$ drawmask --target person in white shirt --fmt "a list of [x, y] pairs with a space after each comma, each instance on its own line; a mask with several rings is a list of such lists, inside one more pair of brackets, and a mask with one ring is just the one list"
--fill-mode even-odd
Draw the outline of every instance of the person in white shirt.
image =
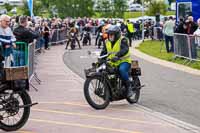
[[197, 20], [198, 26], [197, 30], [192, 34], [196, 36], [195, 38], [195, 42], [199, 45], [197, 46], [200, 46], [200, 18]]
[[[173, 20], [173, 17], [170, 16], [168, 22], [167, 20], [163, 27], [163, 32], [165, 36], [166, 49], [168, 53], [170, 52], [174, 52], [174, 39], [173, 38], [174, 34], [174, 30], [175, 24]], [[169, 49], [169, 41], [171, 43], [171, 47]]]

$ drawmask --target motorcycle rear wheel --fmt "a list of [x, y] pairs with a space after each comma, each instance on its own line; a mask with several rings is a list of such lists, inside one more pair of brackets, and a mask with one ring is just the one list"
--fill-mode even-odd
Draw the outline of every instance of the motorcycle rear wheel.
[[[21, 118], [18, 119], [20, 120], [16, 122], [18, 123], [12, 124], [6, 123], [6, 120], [5, 122], [3, 118], [0, 122], [0, 128], [5, 131], [15, 131], [19, 129], [25, 125], [29, 117], [30, 113], [30, 107], [19, 108], [19, 106], [27, 105], [32, 103], [31, 100], [30, 96], [29, 95], [26, 91], [16, 91], [18, 92], [14, 92], [14, 94], [18, 94], [20, 96], [18, 96], [21, 100], [22, 101], [22, 105], [17, 105], [19, 101], [15, 97], [14, 100], [13, 104], [9, 104], [9, 108], [10, 106], [14, 106], [6, 110], [5, 112], [9, 113], [8, 114], [8, 117], [10, 117], [14, 116], [15, 120], [16, 118], [15, 116], [19, 117], [19, 113], [18, 111], [21, 109], [23, 109], [23, 114], [22, 112]], [[12, 114], [12, 116], [9, 116], [10, 115]], [[12, 103], [11, 101], [10, 103]]]
[[133, 104], [137, 103], [139, 101], [140, 95], [140, 89], [142, 88], [138, 88], [142, 86], [141, 85], [139, 77], [133, 77], [133, 92], [134, 92], [133, 96], [127, 98], [125, 99], [129, 102], [127, 103]]

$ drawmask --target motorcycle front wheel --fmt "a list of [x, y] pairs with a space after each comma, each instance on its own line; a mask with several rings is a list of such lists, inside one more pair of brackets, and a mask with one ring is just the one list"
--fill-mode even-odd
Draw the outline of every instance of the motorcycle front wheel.
[[1, 118], [0, 123], [0, 128], [5, 131], [15, 131], [19, 129], [24, 126], [28, 119], [30, 114], [30, 106], [24, 107], [22, 109], [22, 106], [27, 105], [32, 103], [29, 94], [25, 91], [16, 91], [18, 92], [6, 93], [5, 91], [5, 94], [1, 95], [0, 99], [1, 101], [1, 109], [0, 114]]
[[100, 110], [100, 109], [104, 109], [109, 105], [110, 101], [110, 92], [105, 82], [101, 80], [103, 79], [102, 78], [98, 76], [94, 76], [94, 77], [87, 78], [84, 85], [84, 95], [89, 105], [95, 109]]

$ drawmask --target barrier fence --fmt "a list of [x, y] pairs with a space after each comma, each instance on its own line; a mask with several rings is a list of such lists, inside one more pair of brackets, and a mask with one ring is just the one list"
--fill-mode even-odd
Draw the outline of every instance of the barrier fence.
[[174, 36], [174, 49], [175, 57], [181, 57], [187, 59], [196, 61], [200, 61], [200, 36], [196, 36], [183, 34], [175, 33]]
[[31, 80], [33, 76], [34, 72], [34, 70], [35, 66], [34, 68], [35, 60], [35, 43], [31, 43], [30, 45], [29, 43], [28, 50], [28, 72], [29, 80]]
[[54, 45], [61, 43], [63, 43], [67, 41], [68, 37], [68, 32], [67, 34], [68, 30], [65, 28], [61, 29], [54, 29], [51, 31], [50, 40], [49, 44]]
[[[96, 31], [98, 27], [99, 26], [91, 26], [90, 28], [90, 32], [94, 37], [96, 35]], [[79, 32], [82, 33], [83, 32], [83, 28], [85, 27], [81, 26], [79, 28]]]

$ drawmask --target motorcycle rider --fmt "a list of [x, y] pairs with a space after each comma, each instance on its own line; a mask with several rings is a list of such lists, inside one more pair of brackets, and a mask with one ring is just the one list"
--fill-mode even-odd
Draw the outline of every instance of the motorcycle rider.
[[131, 97], [133, 94], [132, 88], [131, 87], [131, 83], [129, 79], [129, 70], [131, 67], [131, 61], [130, 52], [128, 44], [128, 42], [127, 38], [122, 37], [120, 28], [119, 27], [115, 25], [111, 25], [108, 29], [107, 31], [108, 35], [108, 39], [105, 46], [103, 48], [101, 52], [101, 56], [107, 54], [111, 54], [106, 58], [111, 59], [111, 63], [110, 63], [113, 67], [117, 67], [118, 69], [123, 82], [125, 83], [125, 86], [127, 90], [127, 97]]
[[84, 28], [82, 29], [83, 33], [82, 31], [80, 42], [82, 40], [84, 35], [84, 31], [87, 32], [87, 38], [89, 42], [89, 45], [91, 45], [91, 37], [90, 33], [91, 29], [90, 30], [89, 24], [86, 24]]
[[75, 26], [75, 22], [73, 22], [69, 25], [70, 27], [69, 31], [68, 35], [69, 33], [69, 38], [67, 42], [66, 48], [64, 49], [67, 49], [69, 44], [72, 40], [71, 37], [72, 39], [71, 33], [74, 33], [75, 39], [77, 42], [79, 46], [79, 49], [81, 49], [80, 43], [77, 36], [78, 36], [78, 30]]
[[133, 23], [128, 20], [127, 21], [127, 36], [129, 40], [129, 44], [130, 48], [132, 45], [132, 41], [133, 35], [135, 31], [135, 29]]
[[[95, 33], [98, 33], [97, 36], [95, 43], [95, 46], [100, 44], [97, 44], [98, 39], [101, 37], [100, 34], [101, 32], [102, 34], [102, 39], [104, 46], [105, 44], [105, 40], [106, 40], [108, 36], [106, 32], [105, 32], [108, 28], [110, 25], [108, 22], [109, 21], [104, 21], [106, 22], [102, 21], [99, 27], [97, 28]], [[97, 47], [100, 49], [100, 46]]]

